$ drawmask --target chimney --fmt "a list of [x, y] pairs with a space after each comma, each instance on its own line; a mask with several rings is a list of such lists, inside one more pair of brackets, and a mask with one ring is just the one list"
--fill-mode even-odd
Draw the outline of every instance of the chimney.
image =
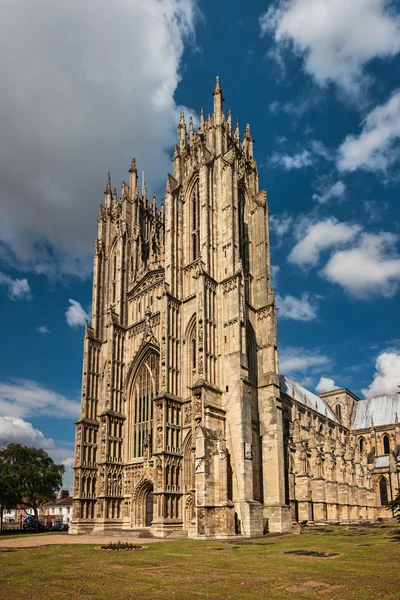
[[65, 500], [64, 499], [69, 497], [69, 491], [67, 490], [62, 490], [60, 491], [60, 495], [59, 499], [61, 500]]

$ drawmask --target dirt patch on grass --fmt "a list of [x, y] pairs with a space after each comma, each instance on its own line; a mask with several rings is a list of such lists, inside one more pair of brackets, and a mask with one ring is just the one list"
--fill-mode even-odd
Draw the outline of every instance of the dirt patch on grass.
[[287, 551], [283, 553], [287, 555], [306, 556], [317, 557], [321, 557], [325, 558], [326, 557], [339, 556], [339, 553], [329, 552], [324, 552], [309, 550], [290, 550], [292, 551]]
[[321, 581], [311, 580], [302, 583], [286, 588], [288, 591], [296, 593], [316, 591], [333, 592], [337, 591], [343, 586], [335, 585], [331, 585]]

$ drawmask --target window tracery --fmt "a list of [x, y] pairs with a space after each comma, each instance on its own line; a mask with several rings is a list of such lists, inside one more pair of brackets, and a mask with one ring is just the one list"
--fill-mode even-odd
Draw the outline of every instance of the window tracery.
[[133, 386], [134, 396], [133, 457], [136, 458], [143, 457], [145, 444], [151, 435], [153, 419], [153, 398], [158, 394], [159, 380], [159, 357], [155, 352], [151, 352], [143, 361], [137, 372]]

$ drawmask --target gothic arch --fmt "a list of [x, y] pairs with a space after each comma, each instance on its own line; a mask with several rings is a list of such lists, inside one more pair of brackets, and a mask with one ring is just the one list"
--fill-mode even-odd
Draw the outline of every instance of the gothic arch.
[[200, 198], [199, 175], [198, 171], [194, 171], [192, 175], [191, 175], [183, 192], [184, 201], [185, 221], [186, 225], [184, 229], [184, 235], [185, 239], [184, 246], [185, 257], [184, 262], [187, 264], [191, 263], [200, 258]]
[[388, 502], [388, 489], [386, 477], [382, 476], [379, 481], [379, 497], [380, 505], [385, 506]]
[[387, 455], [390, 454], [390, 439], [388, 435], [386, 434], [384, 434], [382, 442], [383, 444], [383, 454]]
[[194, 453], [192, 447], [193, 447], [192, 432], [190, 431], [187, 435], [184, 441], [182, 446], [183, 458], [183, 489], [185, 492], [189, 492], [195, 488]]
[[190, 388], [193, 382], [193, 377], [195, 377], [195, 372], [197, 365], [197, 355], [198, 351], [197, 338], [197, 318], [196, 313], [194, 313], [187, 324], [183, 341], [184, 350], [183, 355], [183, 359], [185, 362], [183, 372], [185, 375], [186, 380], [184, 389]]
[[160, 370], [158, 347], [151, 343], [146, 343], [138, 352], [128, 369], [127, 376], [125, 380], [127, 425], [126, 446], [126, 459], [130, 460], [135, 457], [139, 458], [144, 456], [145, 438], [152, 436], [153, 410], [153, 401], [159, 390]]
[[148, 477], [143, 477], [135, 487], [132, 496], [132, 505], [133, 509], [132, 514], [132, 527], [143, 527], [150, 526], [153, 516], [153, 481]]
[[257, 385], [258, 364], [257, 361], [257, 345], [255, 332], [253, 326], [249, 320], [246, 325], [246, 349], [248, 364], [249, 380], [252, 385]]

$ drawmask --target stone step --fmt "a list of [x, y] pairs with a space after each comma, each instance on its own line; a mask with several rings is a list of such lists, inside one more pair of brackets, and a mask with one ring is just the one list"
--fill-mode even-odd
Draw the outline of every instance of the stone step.
[[187, 539], [188, 537], [188, 531], [178, 530], [174, 531], [173, 531], [166, 537], [169, 539]]

